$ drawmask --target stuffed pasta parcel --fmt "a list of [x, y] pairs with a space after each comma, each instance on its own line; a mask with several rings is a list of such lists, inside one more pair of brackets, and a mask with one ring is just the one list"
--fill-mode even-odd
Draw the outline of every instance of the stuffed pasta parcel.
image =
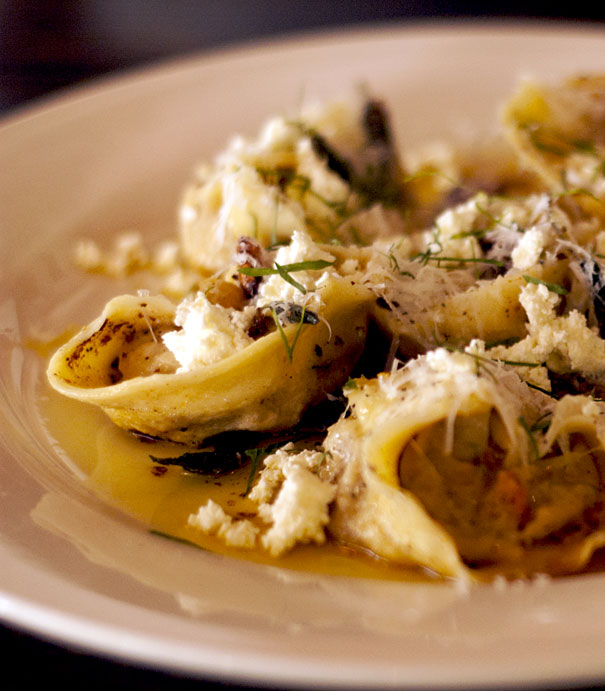
[[[184, 194], [179, 211], [174, 269], [187, 278], [180, 291], [159, 290], [120, 295], [51, 357], [47, 379], [60, 394], [101, 408], [125, 435], [172, 446], [171, 458], [152, 458], [187, 475], [204, 474], [231, 453], [236, 460], [223, 470], [250, 468], [239, 494], [247, 504], [239, 511], [219, 496], [206, 497], [181, 520], [189, 535], [211, 535], [243, 554], [264, 553], [275, 561], [305, 545], [353, 551], [358, 557], [447, 578], [467, 580], [581, 572], [605, 543], [605, 250], [602, 125], [605, 111], [604, 77], [573, 78], [560, 85], [523, 84], [504, 106], [501, 133], [488, 142], [440, 149], [441, 154], [422, 157], [400, 149], [386, 106], [376, 99], [311, 107], [293, 118], [272, 118], [255, 139], [235, 138], [212, 164], [200, 166]], [[235, 448], [242, 433], [254, 449]]]

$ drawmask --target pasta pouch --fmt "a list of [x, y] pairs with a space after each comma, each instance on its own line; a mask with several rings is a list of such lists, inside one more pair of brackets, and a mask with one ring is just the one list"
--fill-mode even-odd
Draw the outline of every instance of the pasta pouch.
[[605, 459], [605, 411], [602, 405], [585, 396], [566, 396], [556, 403], [552, 416], [545, 420], [546, 431], [536, 439], [536, 456], [527, 469], [527, 483], [533, 503], [521, 532], [521, 539], [526, 549], [524, 557], [526, 571], [559, 574], [572, 573], [585, 568], [594, 552], [605, 545], [605, 487], [604, 483]]
[[503, 113], [504, 128], [522, 162], [541, 177], [551, 191], [556, 194], [570, 194], [585, 212], [603, 218], [605, 214], [605, 172], [603, 166], [603, 157], [605, 153], [605, 75], [596, 75], [584, 77], [575, 77], [556, 85], [539, 84], [529, 80], [522, 84], [505, 106]]
[[264, 248], [287, 241], [295, 228], [307, 232], [317, 241], [369, 244], [378, 237], [399, 235], [406, 226], [401, 212], [406, 204], [403, 171], [385, 107], [378, 101], [370, 100], [363, 103], [336, 103], [327, 108], [307, 108], [298, 118], [276, 117], [269, 120], [255, 138], [235, 137], [211, 165], [201, 165], [184, 192], [179, 209], [179, 233], [181, 249], [188, 263], [207, 272], [219, 271], [230, 262], [233, 245], [241, 235], [253, 236]]
[[[280, 430], [294, 425], [305, 410], [345, 382], [364, 347], [368, 320], [368, 293], [350, 281], [336, 275], [325, 278], [319, 293], [322, 307], [312, 320], [306, 319], [304, 309], [298, 309], [278, 328], [268, 316], [272, 329], [255, 339], [225, 317], [225, 310], [209, 303], [203, 293], [191, 299], [201, 301], [210, 314], [203, 329], [193, 330], [191, 345], [170, 351], [166, 346], [168, 339], [178, 340], [187, 328], [175, 325], [176, 307], [164, 297], [123, 295], [108, 302], [102, 314], [55, 353], [48, 366], [48, 377], [52, 386], [62, 394], [101, 407], [118, 426], [145, 435], [190, 444], [200, 444], [206, 437], [229, 430]], [[184, 353], [197, 348], [205, 360], [186, 362]], [[238, 310], [230, 310], [234, 320], [242, 316]]]
[[524, 572], [527, 538], [526, 527], [531, 524], [534, 508], [530, 486], [534, 481], [534, 438], [532, 430], [548, 400], [545, 395], [526, 386], [513, 370], [469, 350], [463, 353], [439, 349], [373, 381], [358, 380], [355, 388], [349, 390], [350, 415], [334, 425], [325, 444], [331, 458], [331, 472], [338, 477], [338, 492], [330, 529], [338, 539], [361, 546], [388, 560], [428, 568], [445, 576], [468, 577], [473, 568], [497, 566], [514, 573]]

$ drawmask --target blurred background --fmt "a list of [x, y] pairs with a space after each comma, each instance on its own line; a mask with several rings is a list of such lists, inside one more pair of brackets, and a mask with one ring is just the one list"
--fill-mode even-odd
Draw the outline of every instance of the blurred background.
[[467, 20], [480, 17], [496, 20], [500, 18], [519, 18], [555, 22], [563, 20], [605, 22], [605, 4], [590, 2], [555, 3], [542, 0], [384, 0], [169, 0], [0, 0], [0, 112], [4, 112], [49, 92], [97, 76], [156, 61], [247, 41], [256, 41], [279, 35], [389, 22]]
[[[605, 6], [598, 3], [569, 2], [565, 4], [511, 0], [464, 0], [257, 0], [0, 0], [0, 115], [16, 114], [20, 108], [58, 90], [79, 85], [88, 80], [115, 72], [244, 42], [258, 41], [304, 32], [367, 27], [391, 22], [500, 21], [513, 19], [557, 23], [563, 22], [603, 24], [605, 38]], [[0, 625], [0, 647], [3, 663], [2, 689], [28, 689], [51, 680], [64, 689], [154, 690], [235, 689], [228, 685], [198, 682], [150, 670], [139, 669], [68, 650]]]

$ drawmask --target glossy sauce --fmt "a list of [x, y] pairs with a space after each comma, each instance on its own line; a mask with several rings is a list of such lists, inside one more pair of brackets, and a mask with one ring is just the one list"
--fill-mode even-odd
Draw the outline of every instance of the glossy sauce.
[[141, 522], [142, 526], [153, 532], [189, 543], [193, 546], [237, 558], [291, 569], [325, 574], [394, 580], [430, 581], [430, 576], [421, 571], [390, 564], [371, 555], [329, 541], [323, 545], [299, 545], [278, 559], [271, 558], [263, 549], [237, 549], [228, 547], [219, 539], [188, 525], [188, 517], [211, 498], [232, 516], [249, 515], [257, 506], [244, 496], [250, 473], [250, 466], [216, 477], [188, 472], [177, 466], [155, 463], [150, 457], [173, 457], [183, 454], [186, 449], [175, 444], [143, 441], [117, 427], [98, 409], [64, 397], [44, 385], [41, 406], [47, 429], [70, 459], [86, 476], [93, 491], [110, 504]]

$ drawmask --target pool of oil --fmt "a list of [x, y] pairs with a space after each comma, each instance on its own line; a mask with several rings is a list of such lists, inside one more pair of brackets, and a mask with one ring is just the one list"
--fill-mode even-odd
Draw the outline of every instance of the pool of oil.
[[65, 398], [44, 384], [40, 405], [48, 432], [57, 442], [66, 455], [82, 472], [92, 490], [106, 502], [140, 522], [142, 529], [183, 541], [195, 547], [227, 555], [231, 557], [295, 570], [331, 575], [411, 581], [430, 581], [432, 576], [418, 570], [390, 564], [369, 554], [329, 540], [324, 545], [302, 544], [276, 560], [261, 548], [239, 549], [226, 546], [220, 539], [188, 524], [188, 517], [211, 498], [230, 515], [236, 517], [254, 513], [256, 506], [245, 494], [250, 475], [249, 465], [218, 476], [189, 472], [176, 465], [168, 465], [157, 462], [152, 458], [171, 458], [182, 455], [188, 449], [171, 443], [145, 441], [117, 427], [96, 407]]

